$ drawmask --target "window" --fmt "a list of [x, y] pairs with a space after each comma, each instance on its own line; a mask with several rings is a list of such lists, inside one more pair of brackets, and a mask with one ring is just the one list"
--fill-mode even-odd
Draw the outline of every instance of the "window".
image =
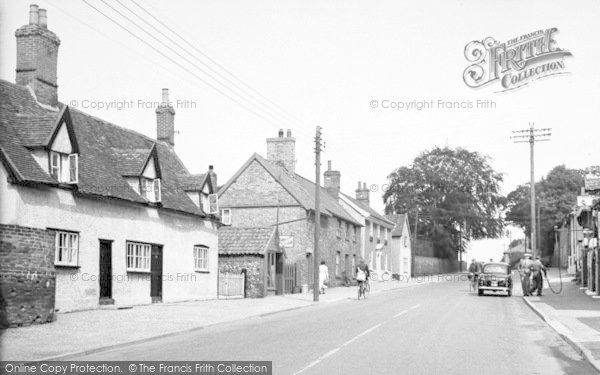
[[78, 267], [78, 233], [58, 231], [56, 232], [55, 245], [55, 265]]
[[356, 255], [353, 255], [352, 260], [352, 267], [351, 274], [354, 278], [355, 277], [356, 265]]
[[205, 272], [209, 271], [209, 264], [208, 260], [209, 254], [209, 248], [205, 246], [201, 245], [195, 245], [194, 248], [194, 267], [196, 271], [200, 271]]
[[156, 203], [161, 201], [161, 183], [160, 179], [153, 179], [142, 178], [140, 182], [140, 194], [149, 201]]
[[368, 224], [369, 226], [369, 232], [370, 242], [374, 241], [373, 240], [373, 222], [369, 222]]
[[221, 220], [222, 224], [227, 225], [231, 225], [231, 209], [223, 209], [222, 211]]
[[208, 194], [201, 192], [200, 195], [200, 201], [201, 207], [204, 213], [208, 213], [210, 212], [210, 208], [209, 203]]
[[78, 183], [78, 154], [64, 154], [50, 150], [49, 157], [49, 171], [51, 176], [59, 182], [64, 183], [74, 184]]
[[408, 248], [408, 237], [406, 236], [404, 236], [403, 240], [405, 249], [407, 246]]
[[336, 233], [337, 237], [340, 238], [341, 238], [342, 224], [341, 220], [338, 220], [338, 227]]
[[335, 274], [336, 276], [340, 276], [340, 268], [341, 254], [338, 250], [336, 253], [335, 264]]
[[150, 267], [151, 245], [142, 243], [131, 242], [127, 242], [127, 252], [126, 257], [127, 271], [142, 272], [150, 272]]
[[345, 239], [349, 241], [351, 237], [350, 226], [350, 224], [346, 223], [345, 230]]

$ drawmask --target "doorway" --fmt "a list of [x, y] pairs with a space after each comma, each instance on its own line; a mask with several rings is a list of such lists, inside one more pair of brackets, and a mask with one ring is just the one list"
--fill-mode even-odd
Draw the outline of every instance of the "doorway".
[[99, 299], [101, 305], [114, 304], [114, 300], [112, 298], [112, 241], [104, 240], [100, 240], [99, 251]]
[[150, 293], [153, 303], [162, 302], [162, 280], [163, 276], [162, 259], [162, 246], [156, 245], [152, 245], [151, 252], [151, 278]]

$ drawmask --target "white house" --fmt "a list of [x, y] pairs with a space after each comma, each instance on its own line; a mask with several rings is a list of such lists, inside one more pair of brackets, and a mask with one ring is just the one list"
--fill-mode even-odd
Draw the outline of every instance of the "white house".
[[206, 174], [191, 175], [174, 152], [173, 131], [174, 110], [168, 103], [168, 92], [163, 90], [163, 104], [157, 110], [157, 140], [69, 108], [58, 101], [56, 73], [59, 38], [47, 28], [46, 11], [32, 4], [30, 11], [30, 23], [17, 30], [17, 63], [16, 84], [0, 80], [0, 295], [3, 299], [0, 309], [0, 326], [15, 326], [52, 321], [56, 312], [98, 308], [103, 304], [130, 305], [157, 302], [215, 298], [217, 292], [218, 248], [216, 208], [206, 203], [210, 194], [216, 193], [216, 176], [211, 166]]
[[392, 268], [392, 272], [396, 274], [407, 275], [412, 275], [412, 265], [413, 255], [411, 241], [411, 232], [407, 214], [395, 214], [393, 215], [386, 215], [387, 219], [394, 222], [395, 224], [391, 234], [391, 245], [393, 257]]

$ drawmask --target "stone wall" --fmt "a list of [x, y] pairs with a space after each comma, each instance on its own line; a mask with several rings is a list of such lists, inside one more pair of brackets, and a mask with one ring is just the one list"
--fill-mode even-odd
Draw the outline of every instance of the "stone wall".
[[52, 231], [13, 225], [0, 225], [0, 327], [11, 327], [24, 326], [49, 322], [55, 320], [55, 279], [54, 256], [54, 235]]
[[414, 256], [413, 272], [413, 276], [424, 276], [457, 272], [459, 267], [458, 262], [454, 260], [442, 258], [429, 257], [419, 256]]
[[240, 274], [242, 269], [246, 269], [246, 298], [261, 298], [265, 297], [266, 289], [264, 278], [265, 266], [265, 260], [263, 256], [259, 255], [227, 255], [219, 254], [219, 273], [225, 273]]

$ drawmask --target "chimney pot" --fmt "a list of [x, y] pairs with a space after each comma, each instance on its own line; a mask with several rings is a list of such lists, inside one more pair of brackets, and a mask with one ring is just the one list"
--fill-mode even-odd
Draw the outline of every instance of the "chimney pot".
[[330, 172], [332, 168], [332, 164], [331, 160], [328, 160], [328, 169]]
[[363, 182], [363, 189], [367, 189], [367, 183], [365, 182]]
[[46, 9], [39, 9], [39, 25], [43, 28], [47, 28], [47, 13]]
[[168, 105], [169, 103], [169, 95], [168, 88], [163, 88], [162, 91], [162, 104], [164, 104]]
[[290, 138], [292, 137], [292, 134], [291, 129], [288, 129], [287, 132], [287, 137]]
[[360, 189], [362, 184], [360, 183], [362, 182], [358, 181], [358, 189]]
[[214, 168], [213, 165], [209, 165], [209, 169], [211, 172]]
[[29, 15], [30, 13], [29, 24], [32, 25], [38, 25], [39, 23], [39, 9], [38, 5], [34, 4], [31, 4], [30, 6], [30, 10]]
[[281, 138], [285, 137], [284, 136], [284, 132], [283, 129], [280, 129], [278, 133], [278, 137]]

